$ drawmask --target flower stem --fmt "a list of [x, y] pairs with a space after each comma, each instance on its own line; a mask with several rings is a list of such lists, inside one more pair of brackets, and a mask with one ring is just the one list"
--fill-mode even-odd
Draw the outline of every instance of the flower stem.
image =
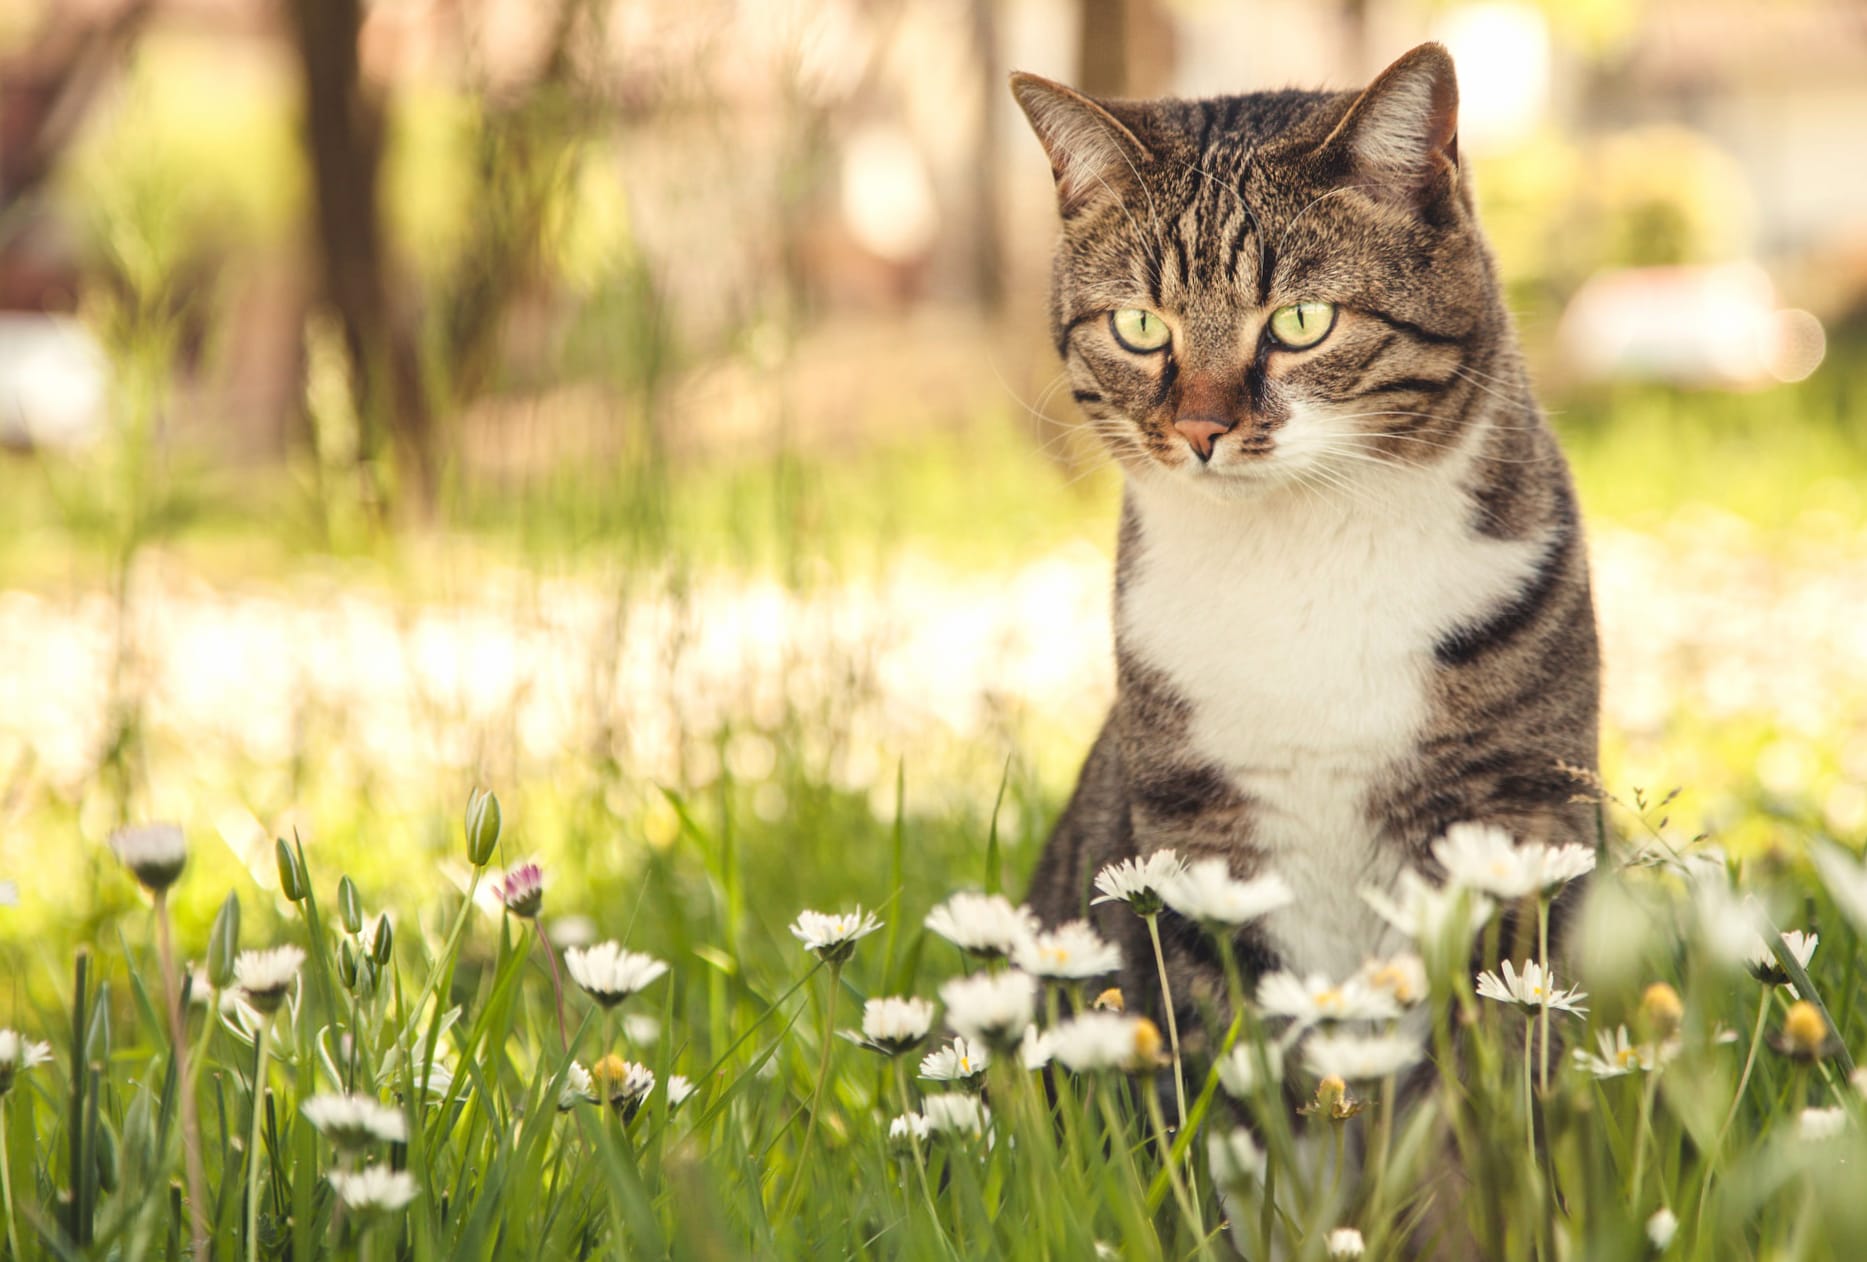
[[785, 1201], [783, 1216], [789, 1218], [807, 1178], [807, 1165], [828, 1079], [835, 1037], [834, 1016], [842, 966], [840, 961], [830, 961], [828, 965], [828, 992], [826, 997], [820, 1061], [812, 1094], [805, 1134], [798, 1153], [797, 1168], [791, 1190]]
[[253, 1080], [251, 1129], [248, 1150], [248, 1171], [246, 1237], [248, 1262], [256, 1262], [258, 1247], [257, 1229], [261, 1126], [266, 1088], [268, 1039], [272, 1017], [262, 1016], [256, 1036], [256, 1066]]
[[3, 1200], [10, 1257], [23, 1260], [24, 1256], [18, 1238], [13, 1204], [6, 1138], [6, 1095], [0, 1095], [0, 1200]]
[[1647, 1141], [1649, 1135], [1652, 1107], [1657, 1088], [1658, 1072], [1657, 1068], [1647, 1071], [1642, 1091], [1635, 1138], [1633, 1163], [1628, 1192], [1629, 1203], [1637, 1205], [1639, 1191], [1644, 1171]]
[[1143, 1081], [1140, 1094], [1144, 1097], [1148, 1114], [1176, 1200], [1194, 1239], [1201, 1242], [1201, 1254], [1208, 1252], [1205, 1243], [1206, 1232], [1197, 1207], [1182, 1177], [1178, 1162], [1172, 1158], [1170, 1142], [1158, 1092], [1151, 1083]]
[[1187, 1110], [1181, 1049], [1174, 1004], [1158, 927], [1158, 913], [1145, 917], [1151, 941], [1161, 987], [1163, 1013], [1166, 1021], [1172, 1060], [1178, 1127], [1185, 1128]]
[[563, 991], [560, 972], [554, 949], [548, 939], [541, 921], [535, 918], [532, 922], [539, 942], [546, 955], [550, 966], [554, 996], [556, 1015], [563, 1050], [568, 1051], [568, 1040], [563, 1001]]
[[1724, 1142], [1741, 1108], [1764, 1035], [1774, 988], [1766, 984], [1761, 987], [1757, 1014], [1747, 1055], [1727, 1114], [1705, 1158], [1705, 1168], [1700, 1187], [1697, 1220], [1702, 1230], [1704, 1208], [1718, 1164], [1722, 1159]]
[[[1535, 1110], [1532, 1057], [1536, 1041], [1533, 1036], [1534, 1017], [1526, 1026], [1523, 1065], [1523, 1095], [1525, 1111], [1526, 1145], [1526, 1176], [1530, 1184], [1534, 1183], [1537, 1166], [1535, 1138]], [[1542, 1011], [1546, 1029], [1548, 1010], [1545, 1004]]]
[[[174, 960], [166, 890], [154, 892], [154, 908], [159, 956], [165, 990], [178, 1089], [186, 1174], [189, 1191], [189, 1222], [194, 1257], [206, 1259], [207, 1253], [205, 1178], [192, 1078], [190, 1073], [185, 1023]], [[16, 1246], [13, 1256], [22, 1257]]]
[[[1538, 927], [1539, 961], [1543, 968], [1547, 985], [1553, 990], [1554, 985], [1548, 948], [1550, 899], [1546, 894], [1538, 898]], [[1547, 1093], [1549, 1084], [1550, 1006], [1545, 1002], [1541, 1007], [1539, 1023], [1540, 1065], [1539, 1081], [1542, 1092]]]

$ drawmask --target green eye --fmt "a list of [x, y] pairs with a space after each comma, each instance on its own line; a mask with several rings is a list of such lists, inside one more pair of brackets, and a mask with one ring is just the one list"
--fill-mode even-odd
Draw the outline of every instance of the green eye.
[[1130, 308], [1117, 310], [1111, 314], [1111, 328], [1116, 339], [1125, 349], [1138, 353], [1149, 353], [1163, 349], [1168, 345], [1171, 335], [1162, 317], [1150, 311]]
[[1273, 312], [1269, 321], [1269, 330], [1272, 337], [1280, 346], [1289, 349], [1305, 349], [1320, 343], [1332, 329], [1336, 313], [1335, 304], [1324, 302], [1303, 302], [1280, 308]]

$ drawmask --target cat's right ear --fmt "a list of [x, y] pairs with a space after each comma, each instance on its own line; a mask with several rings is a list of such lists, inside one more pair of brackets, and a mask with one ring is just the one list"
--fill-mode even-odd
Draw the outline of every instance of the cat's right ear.
[[1099, 195], [1118, 195], [1135, 185], [1142, 165], [1153, 160], [1150, 152], [1133, 132], [1096, 101], [1064, 85], [1033, 74], [1021, 72], [1011, 74], [1010, 88], [1047, 153], [1056, 183], [1060, 212], [1067, 220]]

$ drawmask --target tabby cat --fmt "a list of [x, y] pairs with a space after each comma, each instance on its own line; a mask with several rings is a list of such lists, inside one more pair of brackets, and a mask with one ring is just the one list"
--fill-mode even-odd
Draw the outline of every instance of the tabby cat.
[[[1594, 842], [1594, 815], [1568, 770], [1597, 764], [1598, 652], [1584, 545], [1568, 469], [1533, 397], [1458, 153], [1456, 73], [1446, 50], [1428, 43], [1402, 57], [1359, 94], [1286, 90], [1200, 100], [1098, 101], [1036, 75], [1014, 75], [1011, 86], [1050, 158], [1063, 224], [1054, 267], [1052, 326], [1077, 402], [1126, 474], [1114, 594], [1118, 695], [1034, 876], [1030, 902], [1047, 923], [1085, 915], [1094, 874], [1107, 863], [1171, 846], [1187, 859], [1223, 856], [1239, 877], [1275, 870], [1295, 889], [1296, 901], [1240, 933], [1238, 955], [1256, 973], [1279, 967], [1339, 979], [1401, 944], [1358, 895], [1412, 868], [1436, 876], [1429, 845], [1457, 821], [1497, 824], [1521, 840]], [[1161, 921], [1183, 1029], [1214, 985], [1217, 957], [1202, 935], [1170, 914]], [[1124, 907], [1093, 908], [1099, 930], [1125, 947], [1128, 1006], [1160, 1015], [1151, 948]]]

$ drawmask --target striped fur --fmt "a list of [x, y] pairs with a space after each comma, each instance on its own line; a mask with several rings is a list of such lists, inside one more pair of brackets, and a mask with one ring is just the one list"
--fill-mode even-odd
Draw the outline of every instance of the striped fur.
[[[1561, 766], [1595, 767], [1598, 687], [1596, 638], [1582, 533], [1567, 467], [1533, 397], [1456, 150], [1456, 84], [1445, 50], [1428, 44], [1404, 57], [1362, 93], [1282, 91], [1193, 101], [1095, 102], [1048, 81], [1017, 75], [1012, 83], [1059, 175], [1063, 228], [1055, 262], [1052, 322], [1076, 400], [1126, 472], [1115, 615], [1119, 694], [1034, 876], [1030, 899], [1048, 922], [1084, 914], [1093, 873], [1106, 862], [1167, 846], [1227, 858], [1241, 875], [1274, 868], [1300, 892], [1298, 905], [1247, 931], [1238, 944], [1250, 964], [1340, 975], [1396, 944], [1356, 896], [1362, 884], [1390, 884], [1405, 868], [1432, 870], [1430, 842], [1459, 820], [1497, 822], [1524, 839], [1593, 841], [1592, 815]], [[1164, 922], [1183, 1025], [1217, 986], [1210, 946], [1170, 916]], [[1333, 331], [1311, 350], [1280, 349], [1264, 330], [1274, 309], [1305, 300], [1336, 304]], [[1130, 306], [1161, 314], [1173, 336], [1167, 352], [1137, 355], [1114, 338], [1109, 313]], [[1104, 906], [1095, 918], [1139, 966], [1153, 958], [1132, 917]], [[1173, 425], [1195, 412], [1230, 425], [1203, 462]], [[1124, 978], [1133, 1008], [1159, 1007], [1151, 966]]]

